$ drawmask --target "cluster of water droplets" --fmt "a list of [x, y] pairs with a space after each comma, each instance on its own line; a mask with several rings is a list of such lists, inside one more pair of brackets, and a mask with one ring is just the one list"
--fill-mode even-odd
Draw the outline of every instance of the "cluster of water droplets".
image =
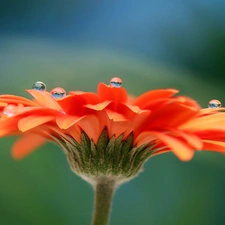
[[[66, 90], [61, 87], [57, 87], [53, 89], [52, 89], [50, 93], [53, 98], [56, 99], [60, 99], [66, 96]], [[4, 116], [11, 117], [15, 115], [16, 111], [18, 108], [18, 106], [11, 104], [9, 104], [4, 108], [3, 112], [2, 112]], [[46, 84], [41, 81], [38, 81], [33, 84], [32, 89], [38, 91], [42, 92], [47, 91], [47, 87]], [[121, 79], [118, 77], [113, 77], [110, 81], [110, 87], [113, 87], [118, 88], [122, 87], [122, 79]]]
[[212, 99], [214, 100], [210, 100], [208, 104], [208, 108], [218, 108], [222, 107], [222, 105], [220, 101], [216, 99]]
[[[55, 88], [50, 92], [52, 96], [54, 99], [58, 99], [62, 98], [66, 96], [66, 92], [65, 89], [64, 89], [60, 87], [57, 87]], [[45, 91], [47, 90], [47, 86], [45, 85], [46, 84], [40, 81], [38, 81], [34, 83], [32, 89], [39, 91]]]
[[[52, 89], [50, 93], [54, 99], [60, 99], [66, 96], [66, 90], [61, 87], [57, 87], [53, 89]], [[3, 111], [3, 115], [10, 117], [14, 116], [18, 106], [11, 104], [10, 104], [6, 106]], [[38, 81], [34, 83], [32, 89], [39, 91], [46, 91], [47, 89], [47, 88], [46, 84], [40, 81]], [[113, 87], [118, 88], [122, 87], [122, 79], [121, 79], [118, 77], [113, 77], [110, 81], [110, 87]], [[216, 99], [212, 99], [214, 100], [210, 100], [208, 104], [208, 108], [218, 108], [222, 107], [222, 105], [220, 101]]]
[[[54, 99], [58, 99], [62, 98], [66, 96], [66, 90], [61, 87], [57, 87], [55, 88], [50, 92], [52, 96]], [[34, 83], [32, 89], [39, 91], [46, 91], [47, 89], [47, 88], [46, 84], [40, 81], [38, 81]], [[122, 87], [122, 80], [118, 77], [113, 77], [110, 81], [110, 86], [113, 87], [119, 88]]]

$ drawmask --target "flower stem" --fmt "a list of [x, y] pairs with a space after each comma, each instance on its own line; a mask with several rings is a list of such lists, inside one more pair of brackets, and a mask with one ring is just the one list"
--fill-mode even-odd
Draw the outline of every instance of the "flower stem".
[[97, 182], [94, 188], [95, 192], [95, 200], [94, 213], [93, 218], [92, 225], [107, 225], [109, 221], [113, 196], [116, 185], [115, 186], [115, 181], [109, 180], [102, 180]]

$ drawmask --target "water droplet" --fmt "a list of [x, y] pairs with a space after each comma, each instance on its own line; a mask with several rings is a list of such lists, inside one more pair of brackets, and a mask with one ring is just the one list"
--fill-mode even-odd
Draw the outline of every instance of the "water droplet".
[[220, 108], [222, 105], [220, 101], [215, 99], [214, 99], [210, 101], [208, 105], [208, 108]]
[[53, 98], [58, 99], [62, 98], [66, 95], [66, 91], [62, 88], [61, 87], [58, 87], [54, 88], [51, 92], [51, 94]]
[[33, 88], [34, 90], [41, 91], [46, 91], [46, 86], [43, 82], [39, 81], [38, 80], [35, 84], [34, 82]]
[[110, 81], [110, 86], [118, 88], [122, 87], [122, 80], [121, 79], [117, 77], [113, 77]]
[[14, 105], [9, 105], [5, 107], [3, 111], [3, 114], [7, 116], [7, 117], [11, 117], [15, 115], [16, 109], [17, 107]]

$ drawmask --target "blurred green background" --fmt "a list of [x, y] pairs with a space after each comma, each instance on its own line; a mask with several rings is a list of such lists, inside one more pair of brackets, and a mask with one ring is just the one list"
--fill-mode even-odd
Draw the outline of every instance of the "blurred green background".
[[[0, 92], [29, 96], [23, 91], [30, 88], [35, 81], [40, 80], [46, 83], [49, 90], [59, 85], [68, 90], [76, 90], [95, 91], [97, 84], [101, 81], [108, 83], [111, 77], [118, 76], [123, 79], [123, 86], [132, 94], [137, 95], [148, 90], [158, 88], [178, 88], [181, 94], [195, 98], [203, 107], [207, 107], [208, 101], [217, 97], [225, 105], [224, 85], [225, 81], [225, 2], [221, 0], [198, 0], [182, 1], [158, 0], [146, 1], [123, 0], [87, 1], [73, 0], [58, 1], [48, 0], [30, 1], [23, 0], [19, 1], [1, 1], [0, 14]], [[190, 225], [223, 225], [225, 220], [225, 155], [207, 152], [196, 152], [194, 159], [188, 163], [180, 162], [172, 153], [154, 157], [146, 163], [144, 172], [137, 178], [119, 188], [115, 196], [112, 213], [111, 225], [125, 224], [134, 225]], [[93, 192], [90, 186], [71, 172], [65, 157], [59, 147], [49, 143], [22, 161], [15, 161], [11, 158], [10, 149], [15, 137], [8, 137], [0, 140], [0, 225], [89, 225], [91, 220], [93, 205]]]

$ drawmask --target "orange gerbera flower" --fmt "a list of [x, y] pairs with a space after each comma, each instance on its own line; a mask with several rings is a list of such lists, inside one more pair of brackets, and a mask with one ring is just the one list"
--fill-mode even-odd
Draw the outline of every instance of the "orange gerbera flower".
[[93, 224], [107, 224], [111, 198], [115, 186], [137, 175], [148, 158], [156, 155], [171, 151], [180, 159], [186, 161], [190, 160], [194, 154], [194, 150], [210, 150], [225, 153], [225, 113], [221, 111], [220, 102], [212, 101], [213, 107], [203, 110], [196, 101], [184, 96], [174, 96], [179, 92], [174, 89], [162, 89], [149, 91], [136, 98], [130, 97], [122, 86], [122, 80], [118, 78], [112, 78], [109, 85], [99, 83], [97, 93], [74, 91], [66, 95], [65, 89], [58, 87], [47, 93], [45, 84], [41, 82], [36, 82], [32, 90], [26, 90], [33, 96], [33, 100], [13, 95], [0, 95], [0, 137], [11, 135], [18, 135], [22, 136], [14, 143], [12, 150], [13, 156], [18, 159], [22, 158], [47, 141], [51, 141], [60, 145], [66, 154], [72, 170], [93, 185], [96, 191], [96, 209]]
[[74, 91], [65, 96], [65, 90], [61, 88], [55, 88], [50, 93], [45, 90], [45, 87], [40, 88], [41, 82], [37, 82], [33, 90], [26, 90], [35, 98], [31, 100], [22, 97], [10, 95], [0, 95], [1, 116], [0, 123], [0, 136], [13, 135], [23, 135], [13, 146], [13, 156], [16, 158], [22, 158], [46, 141], [71, 140], [72, 137], [77, 143], [81, 143], [82, 131], [96, 145], [104, 129], [107, 129], [108, 139], [117, 138], [122, 135], [122, 140], [126, 140], [132, 133], [132, 146], [137, 148], [143, 145], [151, 146], [151, 156], [166, 152], [171, 151], [182, 160], [190, 160], [194, 154], [194, 150], [209, 150], [225, 152], [225, 143], [223, 142], [225, 135], [225, 112], [218, 112], [218, 109], [207, 109], [208, 113], [203, 109], [193, 100], [187, 97], [181, 96], [174, 96], [178, 91], [174, 89], [163, 89], [150, 91], [134, 99], [130, 100], [125, 89], [121, 87], [123, 81], [118, 78], [113, 78], [108, 86], [102, 83], [98, 84], [98, 90], [97, 94], [89, 92]]

